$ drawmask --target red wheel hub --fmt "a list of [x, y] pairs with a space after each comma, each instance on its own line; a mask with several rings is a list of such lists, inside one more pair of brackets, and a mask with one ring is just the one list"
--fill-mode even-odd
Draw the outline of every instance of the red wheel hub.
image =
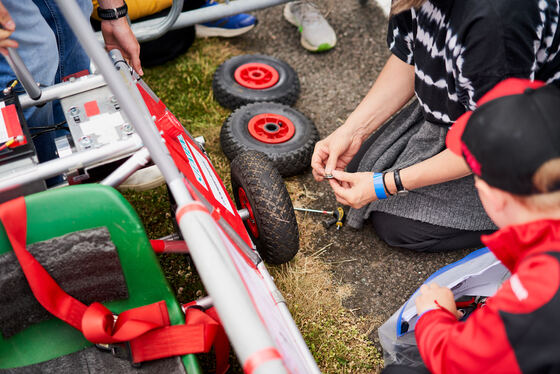
[[276, 84], [279, 80], [279, 74], [276, 69], [269, 65], [261, 63], [248, 63], [238, 67], [235, 71], [234, 74], [235, 81], [242, 86], [248, 88], [257, 90], [270, 88]]
[[286, 117], [281, 115], [270, 113], [265, 113], [254, 116], [248, 123], [248, 130], [251, 136], [260, 141], [269, 144], [276, 144], [285, 142], [291, 139], [295, 133], [295, 127], [292, 121], [291, 121]]
[[259, 238], [259, 233], [255, 218], [253, 212], [251, 205], [243, 188], [239, 187], [238, 192], [241, 207], [248, 210], [249, 214], [249, 218], [244, 221], [255, 238]]

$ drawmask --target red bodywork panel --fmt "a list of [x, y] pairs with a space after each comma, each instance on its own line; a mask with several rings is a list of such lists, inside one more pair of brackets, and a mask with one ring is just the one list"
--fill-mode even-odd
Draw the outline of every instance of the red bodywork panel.
[[201, 195], [213, 208], [212, 215], [216, 220], [223, 217], [251, 249], [253, 245], [242, 220], [238, 213], [235, 205], [209, 159], [200, 149], [196, 142], [177, 119], [167, 108], [164, 103], [142, 84], [138, 82], [137, 86], [151, 115], [155, 117], [154, 121], [163, 138], [168, 149], [177, 167], [190, 183], [185, 184], [194, 198], [204, 203], [200, 197]]

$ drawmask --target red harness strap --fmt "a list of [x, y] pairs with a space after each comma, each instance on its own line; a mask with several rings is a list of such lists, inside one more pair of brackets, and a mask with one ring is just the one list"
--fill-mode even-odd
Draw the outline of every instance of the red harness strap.
[[122, 313], [115, 319], [111, 311], [99, 303], [93, 303], [88, 307], [65, 292], [31, 254], [26, 249], [26, 210], [24, 197], [20, 197], [0, 205], [0, 218], [23, 271], [34, 295], [41, 305], [53, 315], [81, 331], [88, 340], [94, 343], [110, 344], [129, 341], [134, 363], [166, 357], [195, 353], [208, 352], [214, 342], [215, 347], [218, 373], [225, 373], [228, 368], [229, 342], [214, 310], [210, 310], [206, 313], [197, 309], [189, 309], [186, 314], [185, 325], [170, 325], [168, 311], [164, 301], [128, 310]]

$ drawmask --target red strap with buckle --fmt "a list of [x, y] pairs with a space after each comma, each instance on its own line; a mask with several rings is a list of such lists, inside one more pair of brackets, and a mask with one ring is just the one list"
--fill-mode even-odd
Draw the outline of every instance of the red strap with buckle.
[[81, 331], [88, 340], [94, 343], [110, 344], [129, 341], [134, 363], [166, 357], [195, 353], [208, 352], [214, 343], [215, 348], [218, 373], [225, 373], [228, 368], [229, 345], [225, 333], [213, 308], [206, 313], [198, 309], [187, 309], [185, 325], [170, 325], [167, 307], [164, 301], [128, 310], [122, 313], [115, 319], [111, 311], [99, 303], [93, 303], [88, 307], [65, 292], [60, 287], [40, 264], [26, 249], [26, 210], [24, 197], [20, 197], [0, 205], [0, 218], [19, 262], [35, 297], [41, 305], [53, 315]]

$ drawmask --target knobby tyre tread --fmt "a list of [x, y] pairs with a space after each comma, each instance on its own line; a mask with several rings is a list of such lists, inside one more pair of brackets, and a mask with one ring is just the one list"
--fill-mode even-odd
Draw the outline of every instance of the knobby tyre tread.
[[[228, 117], [221, 128], [220, 139], [221, 149], [231, 161], [240, 154], [249, 150], [254, 150], [265, 153], [284, 178], [303, 173], [309, 168], [315, 144], [319, 139], [319, 134], [313, 122], [294, 109], [280, 104], [267, 102], [250, 104], [237, 109]], [[296, 127], [296, 136], [285, 143], [277, 144], [269, 144], [258, 141], [250, 136], [247, 129], [249, 120], [253, 117], [264, 112], [269, 112], [283, 115], [289, 118]]]
[[269, 264], [282, 264], [291, 260], [297, 253], [299, 249], [299, 233], [296, 218], [291, 200], [281, 176], [263, 152], [249, 151], [239, 155], [231, 164], [231, 172], [232, 186], [237, 208], [241, 208], [239, 201], [239, 187], [243, 188], [251, 205], [254, 215], [259, 234], [258, 239], [248, 230], [251, 237], [255, 244], [260, 255]]
[[[214, 97], [219, 104], [224, 107], [233, 110], [239, 107], [250, 103], [271, 101], [280, 103], [291, 106], [296, 103], [300, 92], [300, 82], [294, 69], [285, 62], [270, 56], [262, 55], [241, 55], [228, 60], [218, 67], [213, 76], [212, 88]], [[279, 72], [280, 77], [279, 81], [272, 87], [265, 89], [251, 89], [244, 87], [236, 82], [234, 78], [234, 72], [242, 64], [257, 62], [267, 64], [275, 68]]]

